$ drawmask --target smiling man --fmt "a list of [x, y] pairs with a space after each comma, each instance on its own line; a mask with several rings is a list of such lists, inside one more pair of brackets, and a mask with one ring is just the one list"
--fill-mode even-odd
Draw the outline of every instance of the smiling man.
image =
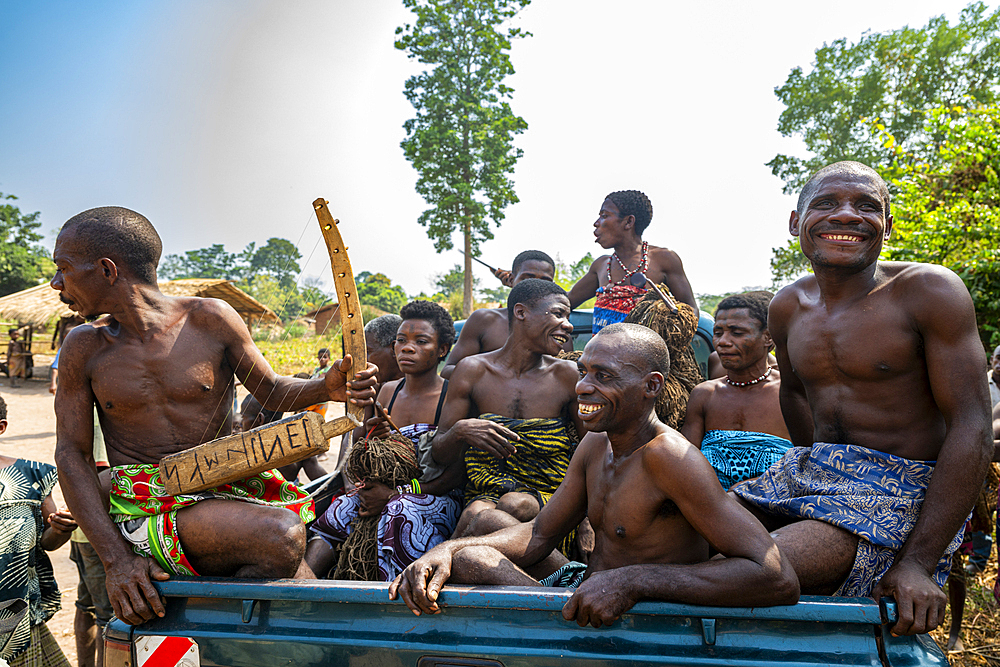
[[[507, 340], [510, 331], [507, 308], [480, 308], [472, 313], [465, 322], [454, 348], [448, 358], [448, 362], [441, 372], [441, 376], [447, 379], [451, 377], [459, 361], [467, 357], [499, 349]], [[538, 250], [527, 250], [520, 253], [515, 257], [511, 272], [498, 271], [504, 284], [513, 287], [525, 280], [535, 279], [553, 282], [555, 274], [554, 260], [547, 254]], [[562, 349], [572, 351], [572, 340], [570, 338]]]
[[773, 345], [767, 326], [768, 307], [773, 294], [765, 290], [728, 296], [717, 307], [713, 332], [714, 345], [725, 370], [725, 377], [701, 383], [692, 390], [681, 432], [690, 442], [699, 447], [717, 473], [722, 486], [727, 489], [738, 482], [758, 476], [784, 455], [791, 445], [779, 404], [780, 375], [778, 370], [769, 365], [769, 352]]
[[[757, 606], [795, 603], [799, 590], [794, 572], [762, 525], [725, 493], [704, 457], [683, 436], [659, 421], [653, 408], [670, 366], [666, 344], [653, 331], [636, 324], [614, 324], [603, 329], [587, 345], [579, 361], [576, 387], [580, 418], [588, 432], [575, 453], [563, 483], [531, 524], [514, 525], [494, 534], [446, 541], [409, 566], [390, 586], [390, 599], [399, 595], [416, 614], [438, 612], [437, 596], [446, 581], [471, 584], [576, 587], [576, 591], [562, 611], [564, 618], [597, 627], [611, 623], [643, 597], [686, 603], [727, 606]], [[595, 530], [595, 547], [587, 565], [567, 561], [552, 548], [586, 516]], [[727, 557], [709, 560], [710, 545]]]
[[874, 170], [857, 162], [838, 162], [819, 171], [804, 187], [788, 224], [815, 272], [780, 291], [771, 303], [768, 322], [781, 370], [780, 405], [794, 448], [759, 478], [736, 486], [737, 496], [757, 512], [795, 568], [804, 593], [895, 597], [900, 612], [895, 634], [923, 633], [937, 626], [943, 618], [946, 599], [941, 590], [964, 523], [981, 488], [993, 450], [989, 416], [989, 396], [982, 370], [982, 354], [972, 301], [962, 281], [951, 271], [935, 265], [877, 261], [892, 226], [888, 186]]
[[593, 326], [595, 333], [608, 324], [623, 321], [647, 291], [647, 286], [632, 286], [629, 281], [633, 274], [641, 273], [657, 284], [665, 284], [676, 299], [690, 305], [698, 315], [698, 306], [679, 256], [669, 249], [650, 245], [642, 239], [642, 234], [651, 222], [653, 211], [651, 202], [645, 194], [635, 189], [610, 193], [602, 204], [598, 218], [594, 223], [595, 242], [605, 249], [613, 249], [613, 254], [601, 256], [593, 262], [588, 273], [575, 284], [568, 294], [573, 309], [596, 295]]
[[[164, 613], [164, 607], [150, 580], [193, 574], [250, 578], [310, 576], [304, 564], [305, 523], [314, 517], [313, 502], [273, 471], [196, 494], [169, 496], [161, 482], [157, 465], [161, 458], [232, 432], [234, 376], [269, 410], [289, 411], [327, 400], [372, 402], [375, 366], [370, 365], [349, 384], [338, 360], [322, 379], [304, 380], [276, 375], [254, 344], [245, 323], [227, 303], [214, 299], [168, 297], [160, 292], [155, 273], [161, 250], [160, 238], [146, 217], [120, 206], [91, 209], [71, 218], [59, 232], [53, 256], [57, 271], [51, 282], [61, 300], [86, 319], [106, 316], [73, 329], [64, 340], [55, 405], [57, 420], [56, 459], [65, 501], [105, 565], [109, 598], [117, 617], [133, 625]], [[101, 489], [92, 456], [95, 406], [100, 420], [111, 468], [111, 515], [108, 510], [108, 491]]]
[[555, 358], [572, 333], [569, 302], [564, 289], [550, 281], [529, 278], [514, 287], [508, 299], [509, 338], [499, 350], [462, 359], [452, 377], [432, 451], [434, 461], [448, 466], [464, 458], [467, 470], [466, 505], [454, 535], [489, 533], [506, 524], [532, 520], [563, 479], [575, 444], [566, 426], [578, 417], [574, 386], [577, 379], [575, 363]]

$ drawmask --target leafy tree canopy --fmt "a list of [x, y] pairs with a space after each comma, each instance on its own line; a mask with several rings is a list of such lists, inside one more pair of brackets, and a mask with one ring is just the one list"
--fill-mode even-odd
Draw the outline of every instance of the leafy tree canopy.
[[778, 129], [783, 135], [801, 137], [811, 156], [805, 159], [780, 154], [768, 163], [774, 174], [784, 180], [786, 193], [797, 193], [812, 172], [832, 162], [847, 159], [860, 161], [878, 169], [895, 159], [891, 147], [871, 142], [865, 119], [879, 118], [896, 143], [913, 152], [926, 143], [925, 110], [970, 103], [995, 104], [1000, 86], [1000, 9], [989, 13], [986, 3], [976, 2], [964, 9], [957, 24], [951, 26], [943, 16], [934, 17], [922, 28], [906, 27], [886, 33], [866, 33], [856, 44], [841, 38], [816, 50], [810, 73], [797, 66], [775, 93], [786, 107], [779, 117]]
[[976, 309], [981, 338], [990, 352], [1000, 341], [1000, 106], [982, 106], [970, 109], [956, 107], [931, 109], [924, 116], [923, 135], [935, 138], [913, 150], [904, 149], [885, 125], [875, 122], [870, 125], [874, 141], [893, 154], [892, 163], [882, 172], [894, 192], [892, 207], [894, 225], [891, 237], [882, 254], [883, 259], [940, 264], [957, 272], [970, 290]]
[[382, 273], [374, 273], [364, 272], [357, 277], [358, 298], [362, 304], [376, 307], [383, 311], [391, 313], [398, 313], [407, 302], [407, 296], [404, 289], [400, 286], [391, 284], [391, 280]]
[[396, 47], [430, 68], [406, 81], [404, 92], [417, 114], [403, 124], [407, 137], [400, 143], [405, 156], [418, 172], [416, 190], [430, 206], [417, 220], [426, 229], [438, 252], [453, 248], [452, 233], [461, 232], [465, 254], [463, 310], [466, 316], [471, 312], [473, 292], [471, 256], [478, 253], [479, 242], [493, 238], [491, 224], [499, 225], [505, 216], [505, 207], [518, 201], [510, 174], [523, 151], [513, 146], [513, 137], [528, 128], [524, 119], [514, 114], [509, 103], [513, 90], [502, 82], [514, 71], [509, 55], [512, 40], [529, 35], [517, 27], [504, 27], [531, 0], [402, 0], [417, 17], [414, 23], [397, 28]]
[[38, 220], [40, 213], [23, 214], [12, 202], [17, 200], [17, 196], [0, 193], [0, 295], [11, 294], [40, 284], [53, 273], [50, 253], [38, 243], [43, 237], [37, 231], [41, 224]]

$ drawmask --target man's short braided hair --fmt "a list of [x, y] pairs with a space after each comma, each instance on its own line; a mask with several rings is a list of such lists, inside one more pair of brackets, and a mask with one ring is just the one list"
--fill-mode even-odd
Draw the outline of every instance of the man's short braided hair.
[[653, 215], [653, 208], [650, 200], [645, 194], [637, 190], [626, 190], [611, 193], [607, 196], [615, 205], [618, 209], [622, 218], [632, 214], [635, 218], [635, 230], [637, 235], [641, 237], [644, 231], [650, 223]]

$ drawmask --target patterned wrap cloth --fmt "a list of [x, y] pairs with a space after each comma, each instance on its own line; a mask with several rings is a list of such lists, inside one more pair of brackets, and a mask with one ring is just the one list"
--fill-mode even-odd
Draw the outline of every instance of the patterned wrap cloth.
[[540, 585], [544, 587], [552, 587], [573, 589], [578, 588], [583, 581], [588, 567], [586, 564], [576, 561], [570, 561], [548, 576], [539, 581]]
[[642, 299], [648, 290], [644, 287], [635, 287], [627, 283], [626, 285], [609, 285], [597, 290], [595, 303], [593, 311], [593, 333], [595, 334], [602, 328], [614, 323], [622, 322], [632, 310]]
[[112, 468], [112, 484], [109, 513], [123, 535], [137, 554], [155, 559], [160, 566], [173, 575], [199, 576], [185, 555], [177, 532], [176, 516], [178, 510], [205, 500], [223, 499], [247, 502], [262, 501], [294, 511], [305, 524], [315, 519], [314, 503], [302, 490], [287, 481], [275, 470], [255, 474], [245, 479], [200, 492], [170, 496], [161, 482], [158, 465], [149, 464], [133, 464]]
[[781, 459], [791, 446], [791, 441], [767, 433], [726, 430], [710, 430], [704, 434], [701, 446], [702, 453], [715, 470], [722, 486], [727, 490], [736, 483], [759, 476], [773, 464]]
[[[455, 490], [443, 496], [422, 493], [408, 493], [392, 497], [380, 515], [376, 531], [378, 550], [376, 561], [380, 581], [391, 581], [409, 565], [435, 546], [448, 538], [456, 526], [461, 510], [461, 491]], [[312, 526], [312, 532], [332, 545], [346, 541], [352, 530], [352, 522], [359, 514], [360, 502], [359, 496], [345, 494], [335, 498], [328, 509]], [[414, 443], [421, 466], [421, 481], [428, 481], [438, 476], [441, 470], [424, 465], [432, 438], [436, 430], [432, 424], [414, 424], [399, 428], [400, 432]]]
[[[781, 459], [758, 478], [739, 485], [734, 491], [740, 498], [770, 514], [823, 521], [847, 530], [860, 538], [853, 568], [835, 595], [866, 598], [893, 563], [896, 552], [901, 549], [919, 517], [926, 489], [935, 468], [925, 463], [906, 459], [855, 445], [817, 443], [810, 447], [792, 447]], [[952, 555], [961, 543], [963, 533], [961, 529], [953, 538], [939, 561], [934, 574], [935, 583], [943, 587], [949, 573]]]
[[51, 637], [44, 625], [61, 607], [61, 598], [50, 560], [40, 543], [45, 526], [41, 511], [42, 502], [52, 491], [57, 481], [56, 466], [17, 458], [13, 464], [0, 468], [0, 600], [24, 599], [28, 604], [29, 611], [18, 624], [9, 638], [5, 647], [0, 642], [0, 660], [7, 660], [14, 664], [25, 664], [26, 660], [51, 659], [54, 664], [69, 664], [59, 648], [32, 642], [45, 636]]
[[[503, 460], [480, 450], [471, 448], [466, 451], [465, 459], [467, 479], [465, 498], [466, 506], [477, 499], [496, 503], [504, 494], [511, 492], [525, 493], [537, 497], [540, 507], [544, 505], [563, 481], [577, 443], [569, 432], [565, 421], [561, 419], [516, 419], [485, 412], [480, 418], [497, 423], [517, 433], [521, 439], [515, 443], [516, 452]], [[575, 529], [560, 543], [559, 550], [568, 556], [572, 550], [576, 535]]]

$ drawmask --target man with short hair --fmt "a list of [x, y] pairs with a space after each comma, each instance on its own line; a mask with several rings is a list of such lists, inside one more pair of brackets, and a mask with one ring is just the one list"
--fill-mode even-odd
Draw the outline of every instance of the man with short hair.
[[[245, 323], [223, 300], [163, 296], [155, 276], [162, 244], [147, 218], [122, 207], [90, 209], [68, 220], [58, 236], [53, 255], [57, 271], [51, 282], [61, 301], [85, 318], [105, 317], [73, 329], [66, 338], [60, 365], [60, 386], [55, 399], [57, 419], [56, 457], [66, 501], [105, 565], [109, 597], [117, 617], [133, 625], [163, 614], [165, 609], [150, 580], [166, 580], [170, 573], [254, 578], [310, 576], [303, 564], [305, 521], [313, 518], [312, 501], [272, 471], [197, 494], [168, 496], [156, 466], [163, 457], [232, 432], [234, 376], [269, 410], [288, 411], [326, 400], [352, 401], [362, 406], [371, 400], [374, 369], [371, 365], [348, 384], [345, 361], [337, 361], [323, 379], [306, 380], [277, 376], [253, 343]], [[99, 414], [111, 469], [111, 519], [92, 460], [94, 404]], [[280, 505], [233, 501], [234, 494]]]
[[[562, 610], [564, 618], [595, 627], [611, 624], [643, 597], [693, 604], [729, 606], [757, 606], [796, 603], [799, 592], [795, 573], [760, 523], [724, 493], [707, 461], [682, 436], [658, 420], [654, 407], [670, 364], [666, 344], [653, 331], [636, 324], [615, 324], [603, 329], [587, 345], [578, 363], [578, 416], [587, 431], [561, 485], [533, 522], [512, 526], [494, 534], [449, 541], [435, 547], [396, 578], [389, 590], [390, 599], [399, 595], [416, 614], [438, 612], [437, 597], [446, 580], [471, 584], [568, 587], [577, 589]], [[589, 515], [597, 538], [588, 566], [568, 562], [552, 550], [575, 525]], [[710, 545], [727, 558], [709, 560]]]
[[691, 392], [681, 433], [702, 452], [716, 471], [723, 488], [728, 489], [738, 482], [758, 476], [782, 457], [791, 446], [779, 403], [779, 371], [769, 366], [769, 351], [773, 345], [767, 326], [768, 306], [773, 295], [765, 290], [730, 296], [722, 300], [717, 307], [713, 332], [714, 345], [726, 373], [723, 379], [709, 380], [698, 385]]
[[[506, 341], [509, 333], [507, 308], [488, 309], [482, 308], [474, 311], [464, 323], [457, 341], [441, 373], [442, 378], [450, 379], [459, 361], [467, 357], [499, 349]], [[498, 276], [507, 285], [513, 287], [526, 279], [537, 279], [553, 282], [555, 274], [555, 265], [551, 257], [542, 251], [534, 250], [525, 250], [515, 257], [511, 273], [498, 271]], [[564, 351], [573, 351], [571, 337], [564, 346]]]
[[629, 283], [634, 274], [642, 274], [656, 284], [665, 284], [676, 299], [690, 305], [698, 316], [698, 306], [679, 256], [671, 250], [650, 245], [641, 237], [653, 217], [652, 203], [645, 194], [635, 189], [610, 193], [604, 201], [594, 225], [595, 241], [605, 249], [613, 249], [612, 255], [603, 255], [593, 262], [588, 273], [575, 284], [568, 294], [573, 309], [596, 295], [593, 326], [595, 333], [608, 324], [623, 321], [648, 291], [648, 282], [638, 286]]
[[[496, 531], [498, 522], [522, 522], [532, 519], [559, 485], [565, 475], [575, 443], [566, 426], [578, 420], [575, 387], [578, 372], [574, 363], [554, 358], [572, 334], [568, 318], [570, 310], [565, 291], [552, 281], [529, 279], [516, 284], [508, 299], [509, 338], [499, 350], [463, 358], [452, 376], [432, 450], [433, 460], [445, 466], [465, 459], [468, 482], [466, 486], [466, 507], [454, 532], [457, 537], [469, 531], [482, 533]], [[488, 509], [499, 510], [471, 525], [481, 512]]]
[[402, 374], [396, 362], [394, 348], [397, 332], [402, 320], [398, 314], [385, 314], [366, 323], [364, 328], [367, 356], [371, 363], [378, 367], [378, 387], [387, 382], [402, 379]]
[[972, 301], [960, 278], [942, 266], [877, 260], [892, 227], [888, 186], [874, 170], [857, 162], [838, 162], [817, 172], [803, 189], [788, 225], [815, 272], [780, 291], [771, 303], [768, 322], [781, 370], [780, 404], [794, 447], [758, 479], [736, 485], [735, 494], [756, 512], [794, 566], [804, 593], [896, 598], [900, 618], [891, 630], [897, 634], [923, 633], [936, 627], [943, 619], [946, 597], [941, 591], [964, 523], [980, 490], [992, 452], [987, 388], [981, 372], [982, 354]]

